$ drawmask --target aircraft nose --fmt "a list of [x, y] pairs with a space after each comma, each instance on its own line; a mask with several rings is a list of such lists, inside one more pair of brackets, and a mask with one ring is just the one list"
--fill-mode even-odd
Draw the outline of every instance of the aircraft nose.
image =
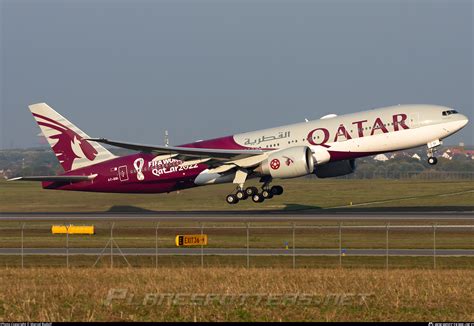
[[461, 128], [462, 128], [467, 125], [467, 124], [469, 121], [469, 120], [466, 116], [461, 114], [459, 117], [460, 125], [461, 123]]

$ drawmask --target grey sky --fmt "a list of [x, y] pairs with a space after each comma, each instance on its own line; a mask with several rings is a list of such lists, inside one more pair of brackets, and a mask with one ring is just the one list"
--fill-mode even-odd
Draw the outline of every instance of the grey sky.
[[41, 1], [1, 0], [1, 87], [0, 148], [37, 146], [39, 130], [27, 108], [28, 104], [45, 101], [91, 136], [147, 143], [163, 144], [163, 130], [169, 129], [171, 142], [175, 144], [318, 118], [327, 113], [341, 114], [401, 103], [427, 103], [451, 106], [466, 114], [472, 121], [464, 130], [448, 139], [448, 144], [463, 141], [473, 145], [473, 5], [471, 1], [259, 1]]

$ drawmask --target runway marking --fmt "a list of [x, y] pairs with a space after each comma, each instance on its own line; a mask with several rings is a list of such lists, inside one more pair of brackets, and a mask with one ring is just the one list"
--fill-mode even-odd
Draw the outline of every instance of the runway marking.
[[120, 214], [108, 215], [95, 214], [85, 215], [46, 215], [0, 216], [0, 221], [28, 221], [32, 222], [71, 221], [157, 221], [180, 222], [194, 222], [198, 221], [215, 222], [241, 222], [245, 221], [260, 222], [285, 222], [292, 221], [349, 220], [353, 221], [368, 220], [468, 220], [470, 221], [474, 219], [473, 211], [445, 211], [441, 212], [437, 211], [421, 212], [355, 212], [335, 213], [319, 211], [315, 214], [302, 214], [287, 212], [280, 214], [266, 213], [254, 214], [235, 214], [229, 213], [217, 215], [195, 214], [172, 215], [160, 214], [155, 215], [151, 214], [137, 215]]
[[361, 206], [365, 206], [374, 204], [387, 203], [400, 201], [409, 200], [413, 200], [422, 198], [435, 197], [442, 197], [451, 196], [470, 193], [474, 193], [474, 189], [469, 190], [465, 191], [450, 193], [438, 194], [408, 197], [404, 197], [386, 200], [385, 200], [366, 202], [356, 204], [340, 206], [336, 206], [327, 208], [328, 209], [343, 208], [347, 208]]
[[474, 193], [474, 190], [467, 190], [469, 191], [465, 191], [459, 192], [451, 193], [436, 195], [442, 197], [446, 196], [450, 196], [455, 195], [469, 193]]

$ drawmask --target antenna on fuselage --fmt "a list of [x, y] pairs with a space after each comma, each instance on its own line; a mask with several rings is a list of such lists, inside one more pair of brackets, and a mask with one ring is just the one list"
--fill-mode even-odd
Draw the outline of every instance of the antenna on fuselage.
[[166, 147], [170, 146], [169, 145], [169, 135], [168, 130], [165, 130], [165, 134], [164, 141]]

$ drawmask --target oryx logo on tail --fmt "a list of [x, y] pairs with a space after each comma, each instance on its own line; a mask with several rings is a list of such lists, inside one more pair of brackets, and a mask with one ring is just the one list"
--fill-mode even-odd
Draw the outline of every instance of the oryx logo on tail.
[[97, 157], [97, 152], [94, 147], [74, 131], [61, 123], [41, 115], [33, 113], [33, 115], [40, 126], [52, 129], [57, 131], [57, 134], [52, 133], [47, 136], [49, 142], [50, 138], [54, 143], [54, 146], [50, 141], [51, 147], [59, 161], [66, 171], [71, 170], [75, 159], [87, 158], [89, 161], [93, 161]]
[[289, 166], [294, 163], [294, 160], [286, 156], [284, 156], [282, 157], [286, 159], [285, 162], [286, 165]]
[[110, 159], [116, 157], [99, 144], [89, 142], [85, 139], [90, 137], [83, 132], [47, 105], [43, 103], [31, 105], [30, 109], [37, 122], [59, 161], [65, 171], [69, 171]]

